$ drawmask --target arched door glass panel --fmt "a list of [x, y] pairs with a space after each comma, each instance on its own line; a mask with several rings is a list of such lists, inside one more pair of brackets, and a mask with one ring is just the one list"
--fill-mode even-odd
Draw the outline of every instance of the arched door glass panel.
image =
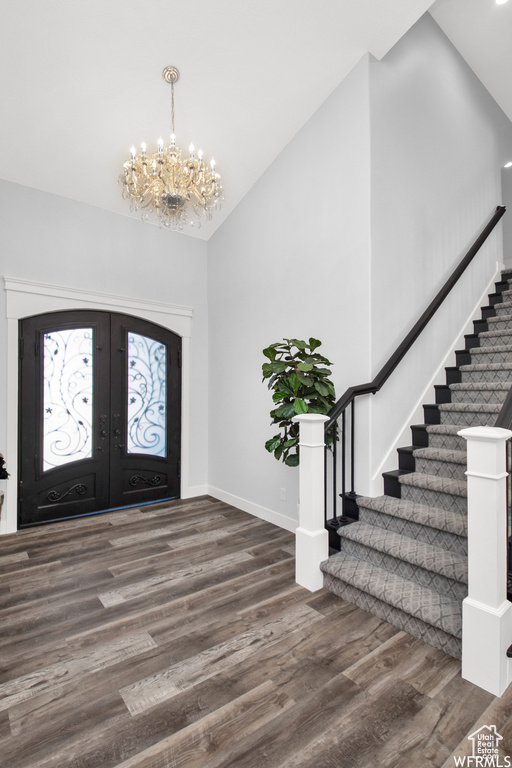
[[167, 346], [160, 341], [129, 331], [128, 336], [127, 378], [128, 386], [127, 452], [131, 454], [142, 454], [166, 457], [167, 416], [166, 402], [167, 374]]
[[44, 345], [43, 374], [44, 380], [43, 413], [43, 471], [91, 457], [92, 453], [93, 360], [93, 329], [89, 327], [57, 330], [44, 334]]

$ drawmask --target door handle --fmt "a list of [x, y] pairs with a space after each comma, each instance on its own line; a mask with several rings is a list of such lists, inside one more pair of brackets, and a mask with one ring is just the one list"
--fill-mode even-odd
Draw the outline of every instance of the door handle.
[[117, 413], [112, 415], [112, 433], [114, 437], [118, 437], [121, 435], [120, 422], [120, 415], [121, 414]]
[[[103, 414], [99, 416], [99, 437], [100, 441], [104, 441], [107, 437], [107, 433], [106, 429], [107, 415]], [[103, 451], [103, 447], [101, 444], [97, 446], [97, 451]]]

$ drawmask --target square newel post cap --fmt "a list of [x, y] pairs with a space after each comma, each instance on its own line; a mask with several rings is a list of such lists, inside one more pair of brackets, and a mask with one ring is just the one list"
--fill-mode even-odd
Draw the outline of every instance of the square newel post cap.
[[499, 427], [481, 426], [482, 427], [472, 427], [461, 430], [457, 434], [467, 440], [474, 440], [486, 442], [498, 442], [507, 440], [512, 437], [512, 431], [510, 430]]
[[328, 416], [323, 414], [309, 413], [297, 415], [292, 418], [292, 422], [317, 423], [324, 423], [329, 420]]
[[324, 425], [330, 418], [323, 414], [306, 413], [293, 417], [292, 421], [299, 424], [299, 445], [303, 446], [308, 445], [311, 447], [319, 447], [324, 445]]

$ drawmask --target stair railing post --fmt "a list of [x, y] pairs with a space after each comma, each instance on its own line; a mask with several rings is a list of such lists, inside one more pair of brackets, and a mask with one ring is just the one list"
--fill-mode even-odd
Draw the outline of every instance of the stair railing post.
[[302, 414], [292, 420], [299, 423], [299, 445], [300, 449], [299, 480], [299, 525], [296, 531], [296, 582], [312, 592], [323, 588], [323, 575], [320, 569], [320, 563], [328, 558], [329, 552], [328, 534], [324, 524], [324, 464], [325, 460], [324, 449], [325, 444], [324, 425], [329, 417], [319, 414]]
[[462, 430], [458, 433], [467, 441], [468, 531], [468, 596], [463, 602], [462, 677], [495, 695], [501, 696], [512, 680], [512, 660], [507, 658], [507, 648], [512, 644], [512, 604], [507, 599], [507, 512], [506, 487], [507, 479], [506, 456], [506, 442], [512, 435], [510, 430], [493, 427], [475, 427]]

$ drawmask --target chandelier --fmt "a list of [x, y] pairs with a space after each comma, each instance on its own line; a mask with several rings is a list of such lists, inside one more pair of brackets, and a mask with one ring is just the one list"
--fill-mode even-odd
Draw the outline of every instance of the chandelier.
[[162, 226], [175, 230], [182, 230], [187, 223], [194, 227], [201, 227], [201, 220], [211, 221], [213, 210], [220, 210], [222, 198], [221, 176], [217, 173], [213, 157], [209, 165], [204, 164], [202, 151], [195, 152], [194, 146], [190, 144], [188, 157], [182, 157], [181, 151], [176, 144], [174, 114], [174, 84], [179, 78], [179, 70], [175, 67], [169, 66], [164, 69], [162, 74], [165, 81], [171, 85], [172, 132], [169, 146], [164, 147], [163, 140], [159, 138], [157, 153], [147, 155], [146, 144], [142, 142], [140, 154], [136, 154], [135, 147], [131, 146], [131, 157], [123, 166], [123, 171], [119, 178], [124, 198], [130, 200], [131, 210], [142, 211], [142, 220], [148, 221], [153, 217]]

